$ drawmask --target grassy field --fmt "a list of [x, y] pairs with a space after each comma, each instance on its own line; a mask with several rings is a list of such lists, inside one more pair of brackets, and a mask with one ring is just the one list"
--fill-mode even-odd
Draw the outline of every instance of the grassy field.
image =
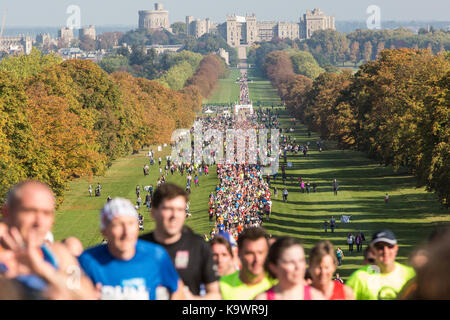
[[220, 79], [218, 84], [213, 92], [209, 98], [204, 100], [203, 103], [212, 105], [215, 104], [230, 104], [239, 101], [239, 83], [236, 83], [236, 79], [240, 78], [240, 71], [237, 69], [231, 69], [228, 77], [224, 79]]
[[[55, 224], [53, 231], [56, 241], [69, 236], [79, 237], [85, 247], [89, 247], [101, 243], [102, 239], [99, 229], [99, 213], [108, 196], [115, 197], [124, 197], [136, 204], [136, 196], [135, 191], [136, 185], [140, 185], [142, 202], [146, 199], [142, 186], [153, 184], [155, 190], [157, 180], [159, 176], [159, 167], [157, 162], [151, 167], [149, 176], [144, 176], [142, 168], [149, 160], [147, 156], [149, 148], [140, 153], [116, 160], [103, 177], [96, 177], [90, 182], [88, 178], [75, 180], [71, 183], [63, 204], [57, 212]], [[200, 185], [197, 189], [192, 183], [190, 201], [190, 209], [193, 216], [186, 219], [186, 223], [198, 234], [207, 233], [209, 229], [208, 212], [208, 194], [214, 190], [217, 180], [217, 175], [214, 167], [210, 167], [208, 176], [203, 175], [199, 177]], [[154, 222], [145, 206], [139, 210], [144, 217], [144, 234], [154, 229]], [[186, 184], [186, 174], [182, 177], [178, 172], [172, 176], [169, 171], [168, 181], [178, 184], [184, 188]], [[90, 197], [88, 190], [89, 183], [95, 189], [98, 181], [102, 186], [102, 197]], [[162, 160], [162, 167], [164, 171], [165, 160], [164, 156], [170, 153], [170, 147], [163, 148], [161, 152], [157, 152], [157, 146], [153, 147], [156, 161], [161, 154]]]
[[[326, 140], [324, 152], [318, 152], [316, 142], [319, 138], [315, 133], [309, 138], [305, 127], [297, 122], [293, 133], [289, 133], [301, 146], [310, 141], [312, 150], [308, 156], [288, 154], [287, 162], [292, 162], [292, 167], [286, 170], [287, 178], [286, 185], [283, 185], [280, 176], [271, 188], [276, 186], [279, 191], [278, 198], [274, 198], [273, 213], [269, 223], [264, 225], [268, 232], [274, 235], [290, 235], [300, 239], [308, 251], [317, 241], [325, 239], [342, 248], [345, 256], [338, 272], [345, 278], [354, 270], [360, 266], [362, 261], [362, 252], [357, 254], [355, 245], [354, 252], [350, 255], [346, 241], [347, 235], [351, 232], [355, 235], [360, 230], [365, 236], [367, 245], [373, 233], [380, 229], [389, 228], [396, 234], [399, 244], [399, 262], [407, 263], [408, 256], [414, 248], [421, 244], [437, 225], [450, 224], [450, 217], [447, 211], [441, 208], [434, 194], [426, 192], [421, 188], [415, 188], [414, 178], [404, 172], [393, 172], [391, 167], [382, 166], [367, 158], [365, 154], [359, 152], [338, 150], [335, 143]], [[304, 181], [316, 182], [318, 186], [316, 193], [301, 193], [297, 179], [300, 175]], [[337, 222], [337, 228], [334, 233], [324, 233], [323, 220], [329, 220], [333, 215]], [[282, 128], [292, 127], [285, 110], [280, 109]], [[332, 181], [336, 178], [339, 184], [338, 196], [334, 196], [332, 189]], [[287, 204], [282, 201], [281, 190], [286, 187], [289, 193]], [[346, 224], [339, 222], [341, 215], [351, 215], [350, 223]], [[386, 204], [383, 197], [389, 193], [390, 201]], [[281, 158], [280, 165], [284, 162]]]
[[264, 105], [268, 106], [273, 104], [274, 106], [282, 104], [276, 90], [272, 86], [269, 80], [258, 77], [252, 69], [250, 69], [248, 75], [250, 80], [253, 80], [253, 82], [249, 82], [250, 97], [254, 105], [255, 106]]

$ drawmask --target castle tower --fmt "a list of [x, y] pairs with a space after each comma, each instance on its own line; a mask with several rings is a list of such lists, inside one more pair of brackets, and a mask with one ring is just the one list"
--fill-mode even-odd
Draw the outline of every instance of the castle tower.
[[170, 30], [169, 16], [169, 12], [163, 9], [163, 5], [160, 3], [155, 3], [154, 8], [156, 10], [143, 10], [139, 11], [139, 29], [145, 29], [149, 30], [154, 29], [165, 29]]

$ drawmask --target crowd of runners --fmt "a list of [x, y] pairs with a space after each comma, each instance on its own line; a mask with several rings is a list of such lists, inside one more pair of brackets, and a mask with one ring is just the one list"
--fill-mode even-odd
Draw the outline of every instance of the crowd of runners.
[[[200, 237], [184, 224], [189, 212], [189, 198], [191, 182], [198, 183], [198, 175], [208, 174], [208, 165], [185, 164], [177, 166], [168, 156], [164, 172], [161, 167], [162, 159], [158, 159], [161, 177], [155, 189], [152, 185], [144, 186], [145, 202], [155, 223], [153, 232], [138, 235], [143, 217], [137, 213], [142, 202], [132, 203], [124, 198], [109, 198], [99, 213], [99, 227], [104, 239], [102, 244], [85, 249], [79, 239], [72, 237], [57, 241], [47, 238], [54, 224], [56, 203], [52, 190], [44, 183], [37, 181], [24, 181], [11, 187], [2, 209], [2, 219], [0, 223], [0, 299], [99, 299], [204, 300], [352, 300], [403, 299], [450, 299], [450, 281], [448, 271], [450, 267], [450, 228], [436, 229], [425, 244], [412, 253], [409, 266], [397, 262], [399, 246], [404, 245], [391, 230], [380, 230], [374, 233], [364, 251], [364, 263], [344, 282], [336, 272], [342, 262], [343, 252], [328, 241], [319, 241], [309, 250], [307, 259], [305, 249], [297, 239], [290, 237], [274, 237], [267, 234], [262, 223], [269, 218], [272, 203], [270, 181], [265, 181], [259, 164], [248, 164], [250, 160], [217, 163], [218, 184], [215, 191], [209, 195], [211, 234]], [[276, 115], [269, 114], [251, 116], [247, 114], [206, 118], [203, 129], [212, 128], [221, 130], [277, 127]], [[186, 189], [165, 181], [170, 169], [186, 176]], [[357, 251], [361, 251], [364, 234], [348, 235], [349, 251], [356, 242]], [[297, 145], [282, 137], [282, 155], [286, 163], [286, 151], [300, 150]], [[244, 73], [241, 83], [242, 97], [249, 99]], [[141, 187], [136, 186], [137, 199], [141, 199]], [[214, 164], [217, 154], [212, 152], [208, 155]], [[333, 216], [329, 226], [334, 233], [335, 220]], [[143, 166], [144, 175], [148, 175], [149, 166]], [[151, 151], [150, 165], [156, 164]], [[333, 189], [336, 195], [338, 186], [334, 180]], [[204, 141], [204, 146], [211, 142]]]
[[426, 243], [415, 251], [411, 258], [409, 266], [399, 263], [396, 258], [401, 242], [391, 230], [381, 230], [374, 233], [364, 253], [364, 264], [350, 276], [344, 284], [336, 271], [339, 264], [333, 245], [328, 241], [318, 241], [309, 252], [307, 260], [304, 247], [293, 237], [269, 237], [261, 226], [246, 227], [235, 241], [225, 236], [217, 235], [207, 242], [184, 225], [188, 195], [184, 189], [174, 184], [164, 183], [153, 193], [151, 214], [155, 222], [155, 230], [139, 237], [137, 210], [129, 200], [114, 198], [105, 204], [99, 214], [100, 229], [105, 238], [105, 243], [84, 250], [79, 239], [72, 237], [56, 242], [45, 237], [53, 226], [56, 202], [52, 191], [46, 184], [36, 181], [24, 181], [12, 187], [2, 208], [3, 220], [0, 224], [0, 299], [186, 299], [265, 300], [282, 299], [307, 300], [326, 299], [330, 300], [423, 299], [450, 299], [448, 271], [450, 266], [450, 228], [436, 229]]

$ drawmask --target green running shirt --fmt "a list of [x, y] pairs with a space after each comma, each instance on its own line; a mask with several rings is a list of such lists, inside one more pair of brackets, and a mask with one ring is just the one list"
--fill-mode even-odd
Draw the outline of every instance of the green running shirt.
[[355, 294], [356, 300], [383, 300], [396, 299], [405, 284], [416, 275], [413, 268], [396, 262], [394, 271], [387, 274], [382, 274], [375, 270], [373, 265], [369, 265], [359, 269], [353, 273], [347, 281], [346, 284], [352, 288]]
[[260, 283], [250, 286], [247, 285], [242, 282], [239, 277], [239, 270], [234, 273], [226, 276], [221, 277], [219, 281], [220, 289], [222, 296], [222, 300], [252, 300], [257, 295], [269, 289], [278, 282], [276, 279], [271, 279], [266, 275]]

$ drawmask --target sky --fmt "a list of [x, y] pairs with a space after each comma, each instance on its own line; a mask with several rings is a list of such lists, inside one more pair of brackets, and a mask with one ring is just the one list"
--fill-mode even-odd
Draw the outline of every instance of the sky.
[[[209, 18], [214, 22], [224, 22], [227, 14], [244, 15], [254, 13], [259, 21], [299, 21], [300, 16], [307, 10], [320, 7], [326, 14], [335, 16], [337, 21], [348, 20], [366, 21], [369, 16], [366, 12], [367, 7], [371, 5], [378, 5], [381, 11], [381, 20], [416, 21], [450, 21], [450, 0], [316, 0], [312, 1], [296, 0], [160, 0], [165, 9], [169, 10], [169, 22], [185, 21], [186, 15], [191, 15], [197, 18]], [[156, 1], [150, 0], [0, 0], [0, 19], [3, 19], [6, 8], [6, 16], [5, 27], [16, 27], [65, 26], [70, 14], [65, 13], [70, 5], [77, 5], [80, 9], [81, 25], [138, 25], [138, 10], [152, 10]]]

